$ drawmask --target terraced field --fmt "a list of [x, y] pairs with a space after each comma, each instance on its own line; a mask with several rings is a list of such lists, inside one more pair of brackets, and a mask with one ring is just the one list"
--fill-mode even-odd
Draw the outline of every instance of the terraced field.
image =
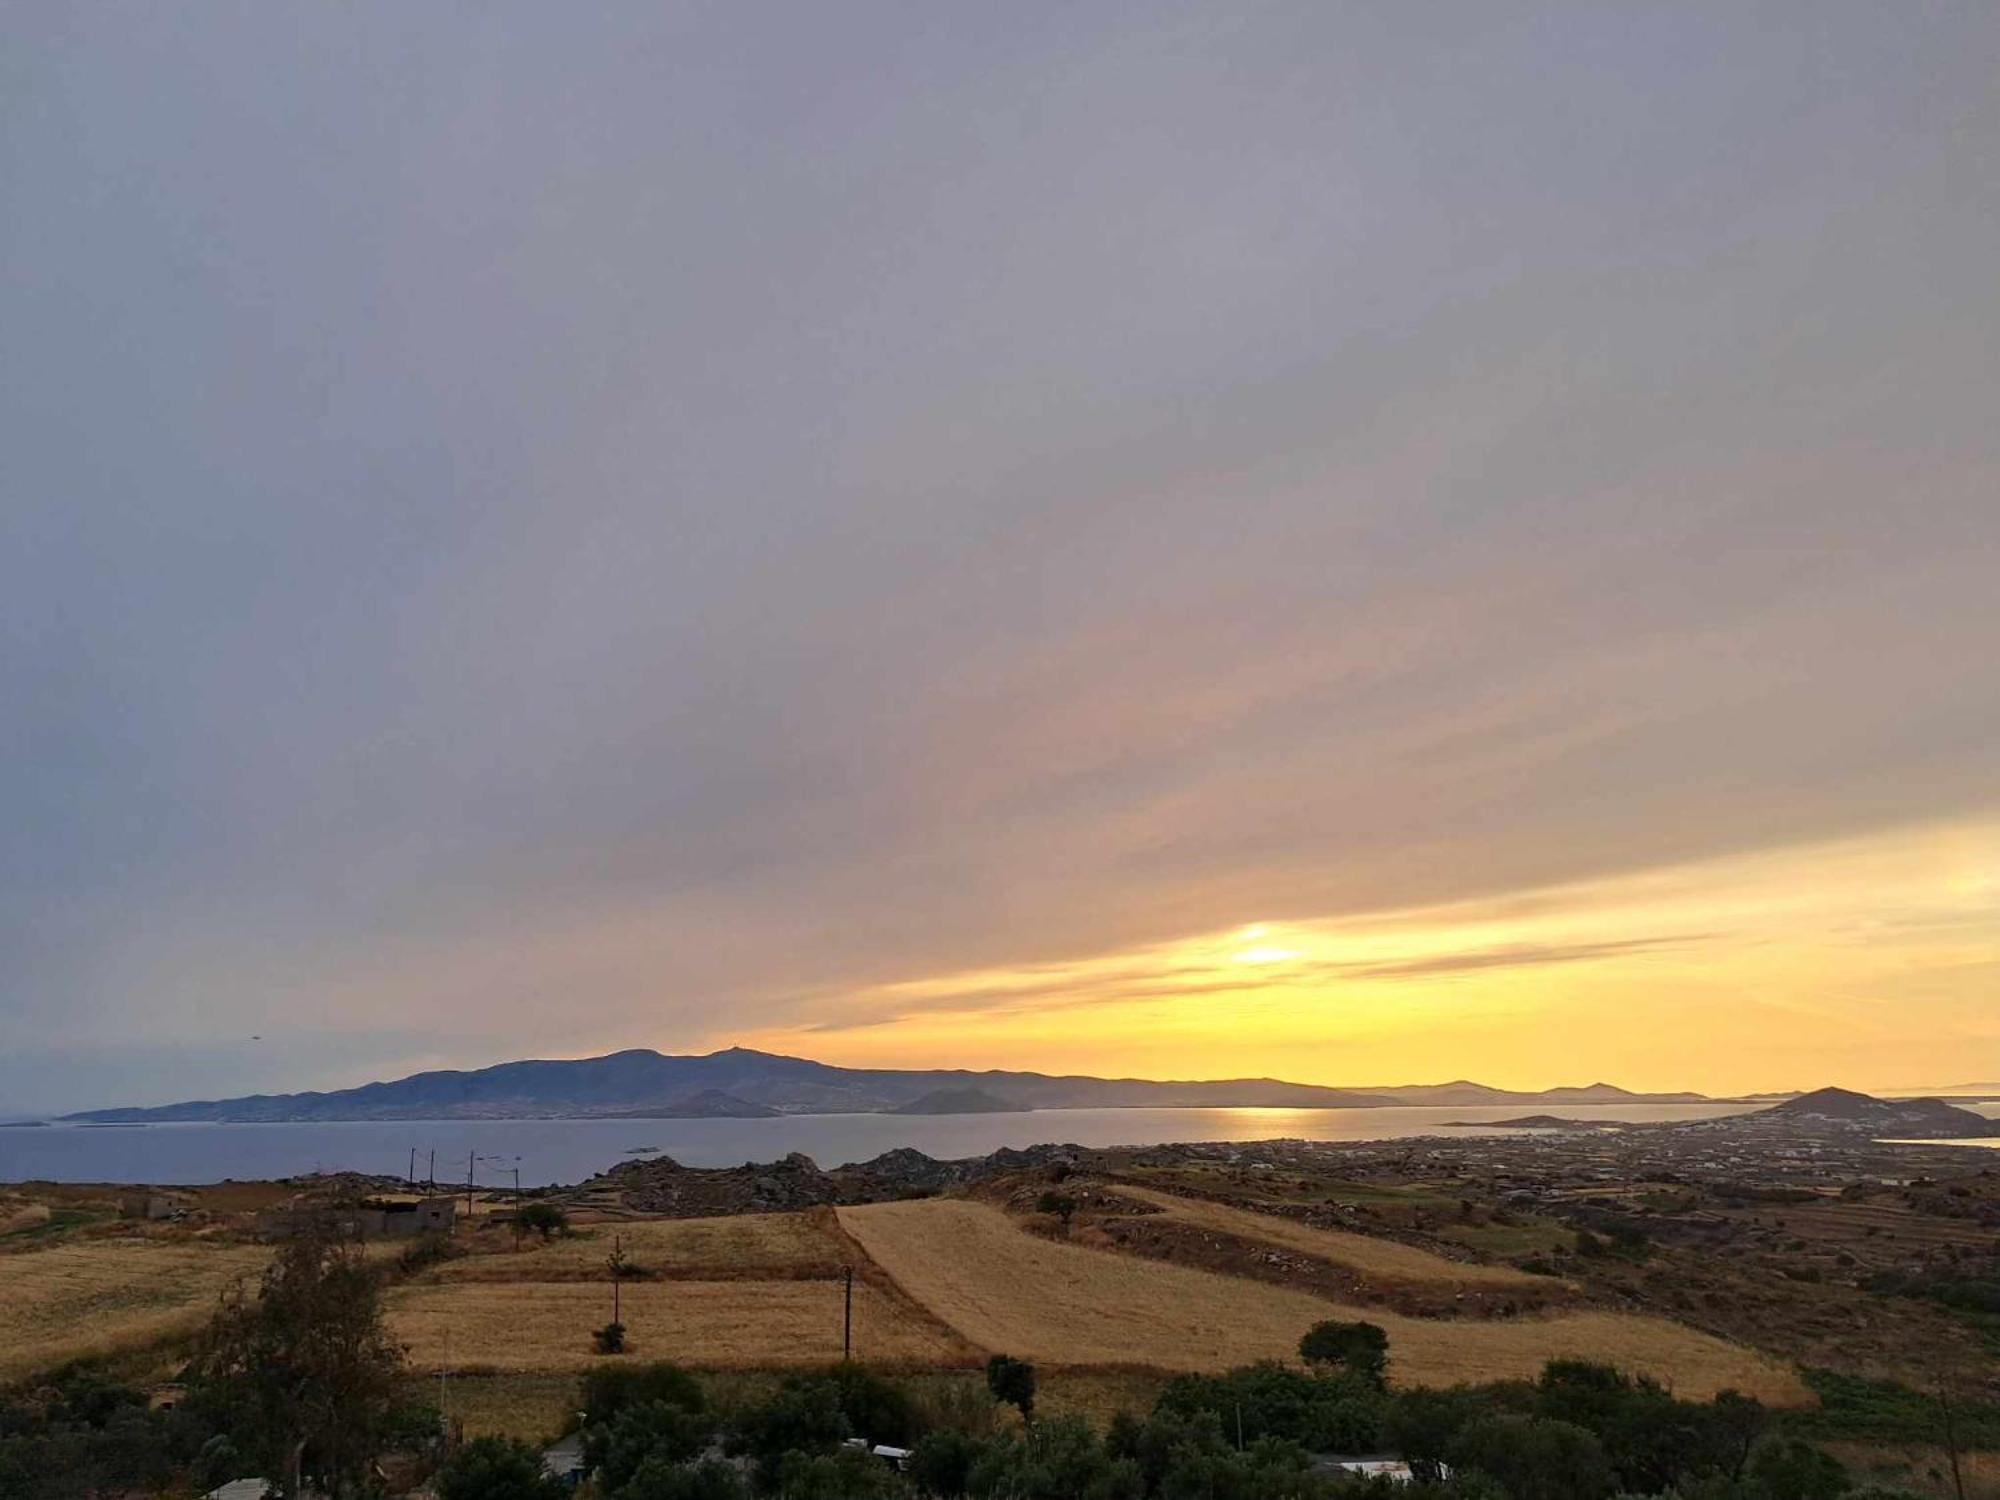
[[1395, 1241], [1339, 1230], [1319, 1228], [1290, 1219], [1121, 1183], [1116, 1190], [1121, 1195], [1153, 1205], [1174, 1218], [1209, 1230], [1288, 1249], [1389, 1280], [1450, 1287], [1515, 1287], [1545, 1290], [1548, 1278], [1534, 1277], [1513, 1267], [1464, 1263]]
[[829, 1210], [802, 1213], [756, 1214], [717, 1218], [642, 1220], [590, 1226], [570, 1236], [542, 1242], [530, 1236], [520, 1248], [470, 1256], [439, 1266], [429, 1279], [448, 1282], [491, 1282], [608, 1280], [607, 1260], [616, 1244], [637, 1274], [688, 1280], [837, 1278], [850, 1253]]
[[1808, 1399], [1794, 1372], [1777, 1360], [1664, 1320], [1592, 1310], [1478, 1323], [1411, 1318], [1341, 1305], [1301, 1291], [1052, 1241], [1024, 1233], [1001, 1211], [972, 1201], [930, 1200], [839, 1209], [840, 1223], [904, 1292], [974, 1345], [1060, 1365], [1124, 1365], [1176, 1370], [1220, 1369], [1264, 1358], [1292, 1358], [1301, 1332], [1324, 1317], [1365, 1317], [1389, 1331], [1393, 1379], [1412, 1384], [1443, 1384], [1533, 1376], [1549, 1358], [1571, 1356], [1603, 1360], [1664, 1379], [1683, 1395], [1701, 1398], [1731, 1387], [1779, 1404]]
[[597, 1364], [590, 1332], [611, 1320], [610, 1254], [616, 1245], [645, 1279], [626, 1279], [619, 1295], [632, 1353], [717, 1370], [812, 1366], [838, 1360], [843, 1350], [843, 1267], [861, 1261], [854, 1289], [854, 1354], [886, 1366], [950, 1366], [974, 1363], [979, 1352], [881, 1281], [826, 1208], [803, 1212], [700, 1219], [642, 1220], [600, 1225], [545, 1243], [535, 1240], [446, 1262], [391, 1290], [387, 1302], [389, 1328], [421, 1370], [567, 1372]]
[[[832, 1280], [738, 1280], [712, 1282], [677, 1280], [626, 1285], [621, 1292], [621, 1311], [634, 1357], [671, 1360], [708, 1369], [807, 1367], [835, 1362], [842, 1354], [843, 1288]], [[409, 1347], [411, 1362], [418, 1370], [579, 1371], [604, 1362], [592, 1349], [590, 1331], [612, 1319], [609, 1284], [522, 1281], [510, 1283], [419, 1284], [396, 1288], [387, 1299], [391, 1335]], [[859, 1280], [854, 1289], [854, 1355], [885, 1367], [968, 1364], [975, 1353], [949, 1331]]]

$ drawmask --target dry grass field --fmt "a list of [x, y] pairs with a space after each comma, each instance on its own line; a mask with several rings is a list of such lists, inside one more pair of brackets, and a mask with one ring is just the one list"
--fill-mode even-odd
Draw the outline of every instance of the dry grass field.
[[1444, 1384], [1532, 1376], [1552, 1356], [1597, 1358], [1668, 1381], [1683, 1395], [1701, 1399], [1730, 1386], [1776, 1403], [1802, 1403], [1808, 1396], [1789, 1367], [1754, 1352], [1660, 1319], [1586, 1311], [1479, 1323], [1422, 1320], [1341, 1306], [1300, 1291], [1050, 1241], [1021, 1232], [1001, 1211], [969, 1201], [930, 1200], [839, 1209], [840, 1223], [905, 1292], [976, 1346], [1057, 1364], [1220, 1369], [1264, 1358], [1292, 1358], [1301, 1332], [1323, 1317], [1365, 1316], [1389, 1331], [1394, 1378], [1411, 1384]]
[[1119, 1185], [1119, 1194], [1156, 1206], [1174, 1218], [1210, 1230], [1291, 1250], [1387, 1280], [1451, 1287], [1529, 1287], [1546, 1290], [1547, 1278], [1537, 1278], [1513, 1267], [1468, 1264], [1390, 1240], [1345, 1231], [1312, 1227], [1294, 1220], [1134, 1186]]
[[50, 1211], [46, 1205], [17, 1198], [0, 1195], [0, 1236], [46, 1224], [50, 1218]]
[[[842, 1356], [842, 1284], [833, 1281], [739, 1280], [712, 1282], [673, 1280], [627, 1284], [621, 1295], [631, 1354], [642, 1359], [668, 1359], [703, 1368], [776, 1368], [824, 1365]], [[519, 1281], [510, 1283], [422, 1283], [395, 1288], [387, 1300], [391, 1335], [409, 1347], [411, 1362], [418, 1370], [459, 1369], [548, 1372], [586, 1369], [603, 1361], [592, 1349], [590, 1331], [611, 1320], [610, 1287], [604, 1283]], [[976, 1353], [927, 1318], [858, 1279], [854, 1289], [854, 1351], [856, 1356], [887, 1367], [964, 1364]]]
[[260, 1271], [269, 1251], [252, 1245], [123, 1237], [89, 1237], [0, 1257], [0, 1382], [84, 1356], [128, 1351], [193, 1331], [209, 1316], [220, 1293], [238, 1278]]
[[606, 1280], [608, 1258], [616, 1241], [636, 1271], [654, 1276], [700, 1280], [779, 1278], [837, 1278], [846, 1259], [844, 1244], [830, 1213], [822, 1211], [699, 1219], [647, 1220], [589, 1226], [570, 1236], [543, 1243], [530, 1235], [521, 1246], [444, 1263], [431, 1274], [438, 1281], [455, 1282]]
[[578, 1405], [578, 1384], [575, 1372], [534, 1373], [519, 1372], [439, 1380], [434, 1373], [413, 1379], [411, 1393], [413, 1399], [440, 1405], [455, 1422], [462, 1424], [467, 1437], [499, 1435], [545, 1444], [572, 1420]]

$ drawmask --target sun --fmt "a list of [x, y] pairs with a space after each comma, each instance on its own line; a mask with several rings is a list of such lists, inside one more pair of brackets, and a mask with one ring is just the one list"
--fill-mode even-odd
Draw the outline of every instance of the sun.
[[1237, 934], [1238, 941], [1247, 944], [1230, 955], [1233, 962], [1245, 964], [1272, 964], [1285, 962], [1302, 957], [1300, 951], [1269, 941], [1272, 931], [1269, 923], [1253, 923], [1241, 928]]

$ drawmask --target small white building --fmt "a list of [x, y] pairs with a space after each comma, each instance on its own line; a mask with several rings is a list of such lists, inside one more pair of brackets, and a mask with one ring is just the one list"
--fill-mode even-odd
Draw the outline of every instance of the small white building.
[[[1417, 1478], [1408, 1461], [1391, 1455], [1365, 1455], [1359, 1456], [1315, 1455], [1312, 1467], [1323, 1473], [1342, 1472], [1366, 1478], [1382, 1478], [1396, 1484], [1410, 1484]], [[1450, 1470], [1441, 1465], [1441, 1477], [1450, 1478]]]
[[585, 1474], [581, 1434], [575, 1434], [560, 1440], [542, 1452], [542, 1469], [547, 1476], [572, 1487], [581, 1484]]

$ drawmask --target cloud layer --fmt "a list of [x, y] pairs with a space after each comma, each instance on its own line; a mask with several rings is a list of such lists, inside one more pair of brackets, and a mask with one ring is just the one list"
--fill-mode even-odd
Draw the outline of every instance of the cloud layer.
[[[95, 1103], [344, 1081], [424, 1063], [793, 1034], [904, 985], [1152, 952], [1259, 921], [1302, 925], [1495, 900], [1867, 837], [1926, 849], [1938, 827], [1981, 841], [2000, 786], [2000, 469], [1993, 15], [1842, 6], [1680, 11], [1274, 5], [1224, 17], [1198, 8], [677, 7], [585, 17], [533, 8], [43, 12], [10, 17], [0, 104], [4, 487], [0, 539], [0, 1107]], [[1741, 972], [1673, 969], [1689, 929], [1637, 908], [1569, 953], [1646, 973], [1605, 1033], [1647, 1036]], [[1948, 1072], [1970, 1066], [1934, 977], [1967, 959], [1951, 944], [1912, 952], [1818, 1062], [1849, 1075], [1880, 1055], [1868, 1017], [1913, 1016]], [[1484, 950], [1387, 956], [1404, 989], [1511, 962], [1509, 937]], [[1342, 1014], [1331, 989], [1262, 1029], [1270, 1070]], [[1413, 1018], [1405, 1055], [1464, 1073], [1485, 1048]], [[1032, 1055], [1031, 1023], [965, 1040]]]

